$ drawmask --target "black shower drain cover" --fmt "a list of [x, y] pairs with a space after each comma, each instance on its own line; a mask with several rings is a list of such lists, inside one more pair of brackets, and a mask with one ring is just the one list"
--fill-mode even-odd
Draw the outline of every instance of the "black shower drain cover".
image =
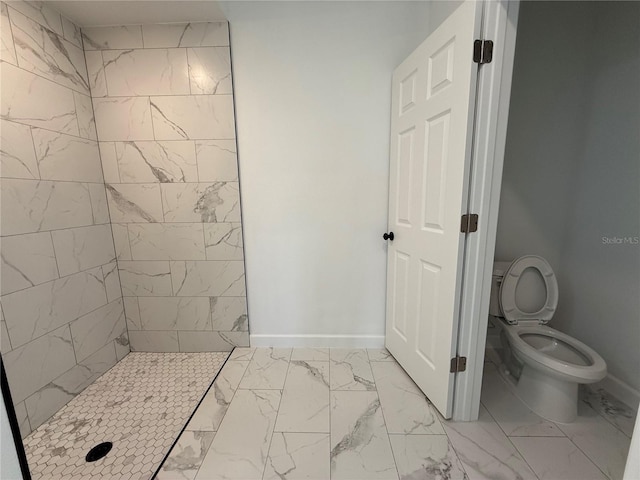
[[113, 445], [112, 442], [104, 442], [95, 446], [90, 450], [86, 456], [86, 462], [94, 462], [106, 456], [112, 448]]

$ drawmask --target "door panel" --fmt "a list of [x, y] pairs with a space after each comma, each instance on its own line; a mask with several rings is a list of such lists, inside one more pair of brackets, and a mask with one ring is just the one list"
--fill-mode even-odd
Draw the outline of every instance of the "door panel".
[[477, 66], [472, 60], [473, 42], [480, 30], [481, 2], [466, 1], [395, 70], [392, 83], [392, 105], [390, 163], [389, 229], [395, 233], [395, 241], [389, 242], [388, 259], [386, 346], [437, 408], [447, 418], [451, 416], [453, 381], [454, 374], [449, 373], [450, 360], [455, 354], [464, 243], [464, 235], [460, 231], [460, 216], [465, 213], [470, 160]]

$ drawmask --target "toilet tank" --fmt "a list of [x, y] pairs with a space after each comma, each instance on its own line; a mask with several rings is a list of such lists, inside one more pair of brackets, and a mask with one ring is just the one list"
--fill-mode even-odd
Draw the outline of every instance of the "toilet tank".
[[500, 317], [504, 317], [500, 306], [499, 295], [501, 283], [505, 274], [512, 262], [508, 261], [495, 261], [492, 277], [490, 300], [489, 315]]

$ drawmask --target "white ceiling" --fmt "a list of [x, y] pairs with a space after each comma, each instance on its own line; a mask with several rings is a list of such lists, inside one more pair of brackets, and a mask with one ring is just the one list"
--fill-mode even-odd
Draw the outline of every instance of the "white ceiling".
[[216, 0], [206, 0], [200, 1], [184, 0], [126, 1], [96, 0], [56, 1], [47, 2], [81, 27], [151, 23], [168, 23], [198, 21], [227, 21], [225, 16]]

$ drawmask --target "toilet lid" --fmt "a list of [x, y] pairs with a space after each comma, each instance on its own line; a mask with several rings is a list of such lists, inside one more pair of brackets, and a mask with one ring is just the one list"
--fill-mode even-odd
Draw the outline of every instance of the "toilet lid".
[[[542, 323], [546, 323], [550, 321], [554, 314], [557, 307], [558, 297], [558, 284], [554, 273], [551, 267], [545, 259], [541, 257], [532, 255], [527, 255], [519, 258], [512, 262], [505, 274], [500, 289], [500, 299], [503, 312], [505, 319], [510, 323], [516, 323], [522, 320], [537, 320]], [[546, 299], [544, 304], [540, 310], [536, 312], [526, 312], [521, 310], [516, 303], [516, 291], [522, 274], [527, 268], [532, 268], [538, 270], [544, 281], [546, 292]]]

